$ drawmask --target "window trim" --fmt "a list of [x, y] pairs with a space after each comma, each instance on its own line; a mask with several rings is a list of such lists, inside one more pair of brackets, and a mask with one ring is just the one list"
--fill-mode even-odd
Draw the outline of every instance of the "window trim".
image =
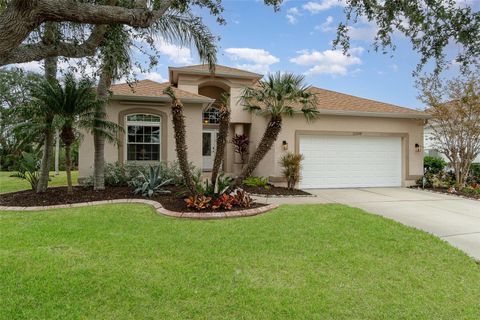
[[[162, 117], [158, 115], [149, 113], [145, 113], [130, 113], [126, 115], [124, 119], [125, 123], [125, 132], [126, 132], [124, 140], [126, 146], [124, 152], [125, 152], [124, 156], [125, 162], [158, 162], [162, 161]], [[128, 142], [128, 126], [159, 126], [159, 143], [158, 141], [159, 149], [159, 153], [158, 160], [128, 160], [128, 145], [155, 145], [155, 143], [139, 143], [135, 142], [135, 143]], [[145, 115], [157, 117], [159, 120], [158, 122], [148, 121], [140, 121], [128, 120], [128, 117], [135, 115]]]
[[166, 113], [157, 109], [150, 108], [146, 107], [137, 107], [123, 110], [118, 113], [118, 121], [119, 125], [125, 129], [127, 129], [126, 124], [127, 116], [137, 114], [145, 114], [152, 115], [160, 117], [160, 161], [139, 161], [127, 160], [127, 151], [126, 140], [128, 137], [126, 132], [120, 132], [119, 137], [119, 141], [117, 161], [121, 163], [132, 162], [157, 163], [161, 161], [167, 161], [168, 151], [168, 138], [168, 117]]

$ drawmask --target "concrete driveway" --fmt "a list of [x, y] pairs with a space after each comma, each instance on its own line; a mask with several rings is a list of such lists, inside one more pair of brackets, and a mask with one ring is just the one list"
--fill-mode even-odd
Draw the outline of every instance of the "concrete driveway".
[[317, 197], [293, 198], [277, 198], [261, 199], [270, 203], [294, 204], [307, 203], [339, 203], [363, 209], [369, 212], [387, 217], [402, 223], [431, 233], [447, 241], [454, 246], [459, 248], [480, 261], [480, 201], [469, 200], [454, 196], [413, 189], [401, 188], [359, 188], [357, 189], [314, 189], [308, 191]]

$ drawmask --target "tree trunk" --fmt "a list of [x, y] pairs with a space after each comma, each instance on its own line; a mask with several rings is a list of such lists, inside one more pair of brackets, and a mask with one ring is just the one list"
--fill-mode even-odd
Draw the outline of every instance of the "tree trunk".
[[216, 147], [216, 152], [213, 165], [211, 179], [212, 185], [215, 187], [219, 171], [224, 157], [224, 153], [227, 140], [228, 132], [230, 121], [230, 111], [225, 103], [220, 110], [219, 127], [219, 132], [217, 136]]
[[71, 194], [72, 193], [73, 193], [72, 181], [71, 172], [71, 144], [67, 144], [66, 146], [65, 144], [65, 163], [66, 167], [67, 187], [67, 193]]
[[256, 150], [253, 155], [249, 158], [248, 162], [238, 177], [235, 179], [234, 184], [236, 186], [241, 184], [245, 178], [249, 177], [256, 168], [260, 162], [265, 156], [271, 148], [276, 140], [281, 130], [282, 126], [282, 119], [279, 115], [279, 117], [271, 118], [269, 122], [262, 138]]
[[55, 171], [55, 175], [59, 175], [59, 162], [60, 144], [60, 139], [59, 132], [60, 131], [56, 130], [55, 135], [55, 162], [54, 160], [55, 165], [54, 167]]
[[[48, 186], [50, 167], [52, 155], [54, 135], [53, 124], [54, 115], [50, 112], [46, 116], [45, 120], [44, 143], [41, 167], [39, 181], [37, 187], [37, 192], [45, 192]], [[46, 58], [44, 62], [45, 72], [45, 78], [50, 81], [56, 79], [58, 59], [56, 56], [51, 58]], [[46, 23], [42, 42], [49, 44], [54, 43], [58, 30], [58, 26], [54, 23]]]
[[[96, 130], [94, 130], [94, 190], [105, 190], [105, 160], [104, 155], [105, 143], [105, 139], [103, 135]], [[105, 67], [102, 71], [99, 81], [97, 89], [97, 98], [101, 101], [101, 105], [99, 107], [99, 116], [101, 117], [105, 116], [106, 112], [106, 105], [108, 101], [109, 95], [108, 91], [111, 85], [112, 80], [111, 73]]]
[[37, 193], [45, 192], [48, 186], [50, 167], [52, 151], [53, 151], [53, 141], [54, 136], [52, 128], [53, 116], [47, 118], [45, 123], [46, 127], [44, 131], [44, 142], [42, 158], [40, 170], [40, 175], [37, 187]]
[[184, 117], [183, 110], [183, 106], [179, 100], [175, 99], [172, 102], [171, 110], [172, 114], [172, 120], [174, 128], [175, 141], [176, 147], [176, 151], [179, 163], [180, 169], [181, 169], [185, 184], [189, 192], [192, 196], [196, 195], [196, 190], [191, 171], [189, 166], [186, 141], [186, 133]]

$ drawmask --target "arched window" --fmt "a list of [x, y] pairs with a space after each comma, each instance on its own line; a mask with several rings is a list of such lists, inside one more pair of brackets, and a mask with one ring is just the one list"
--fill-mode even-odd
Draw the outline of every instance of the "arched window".
[[206, 124], [218, 124], [219, 122], [220, 111], [219, 110], [217, 107], [212, 106], [210, 107], [209, 107], [203, 111], [203, 123]]
[[127, 161], [159, 161], [161, 156], [160, 154], [161, 146], [160, 148], [161, 140], [161, 117], [156, 115], [146, 114], [131, 114], [126, 116], [126, 122], [127, 132], [126, 136], [127, 154]]

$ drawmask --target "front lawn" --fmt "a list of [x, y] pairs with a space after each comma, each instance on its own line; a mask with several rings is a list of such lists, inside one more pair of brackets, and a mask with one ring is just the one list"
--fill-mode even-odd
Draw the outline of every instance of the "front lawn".
[[11, 319], [283, 319], [480, 319], [480, 267], [463, 253], [432, 236], [360, 210], [339, 205], [284, 206], [267, 214], [251, 218], [205, 221], [175, 219], [156, 215], [151, 207], [131, 204], [101, 206], [39, 212], [0, 212], [0, 319]]
[[[6, 192], [10, 192], [22, 190], [27, 190], [31, 188], [29, 183], [24, 180], [18, 178], [10, 177], [14, 172], [10, 172], [0, 171], [0, 193]], [[61, 171], [58, 176], [54, 175], [54, 172], [50, 172], [51, 179], [49, 182], [49, 186], [67, 186], [66, 175], [66, 171]], [[78, 172], [73, 170], [72, 174], [72, 178], [73, 184], [77, 184], [77, 180]]]

